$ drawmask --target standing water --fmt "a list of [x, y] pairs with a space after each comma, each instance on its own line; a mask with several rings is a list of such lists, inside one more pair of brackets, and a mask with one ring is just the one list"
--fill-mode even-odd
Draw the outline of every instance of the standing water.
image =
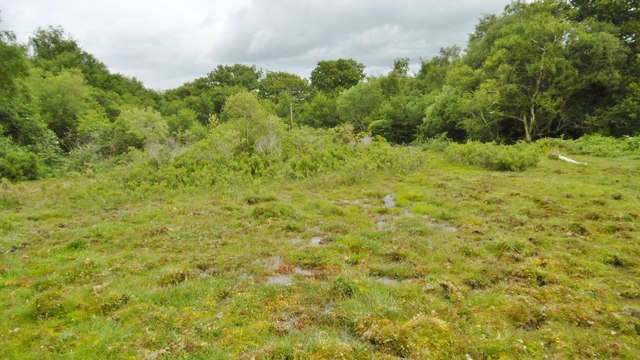
[[384, 206], [388, 208], [392, 208], [396, 206], [394, 196], [393, 194], [389, 194], [384, 197]]

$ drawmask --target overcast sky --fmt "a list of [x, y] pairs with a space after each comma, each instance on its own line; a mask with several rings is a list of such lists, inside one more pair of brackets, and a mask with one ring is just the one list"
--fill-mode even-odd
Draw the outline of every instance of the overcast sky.
[[254, 64], [266, 70], [294, 72], [306, 78], [319, 61], [340, 58], [353, 58], [365, 64], [367, 73], [374, 75], [388, 72], [395, 58], [409, 57], [415, 70], [420, 60], [433, 57], [441, 47], [455, 45], [464, 46], [468, 35], [482, 15], [501, 12], [509, 0], [261, 0], [112, 0], [106, 1], [54, 0], [0, 0], [0, 29], [14, 31], [20, 42], [27, 42], [29, 37], [38, 27], [61, 26], [79, 42], [83, 49], [94, 55], [113, 71], [137, 78], [153, 89], [168, 89], [205, 75], [219, 64]]

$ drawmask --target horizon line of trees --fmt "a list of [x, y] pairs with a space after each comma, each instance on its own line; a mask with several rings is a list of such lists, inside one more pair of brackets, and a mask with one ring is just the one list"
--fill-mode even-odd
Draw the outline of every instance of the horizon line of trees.
[[[291, 73], [264, 71], [248, 64], [219, 65], [207, 75], [161, 93], [148, 89], [138, 80], [111, 73], [103, 63], [80, 48], [77, 42], [57, 26], [37, 30], [26, 44], [19, 44], [11, 31], [0, 31], [0, 176], [18, 179], [40, 177], [44, 168], [55, 168], [67, 155], [84, 151], [86, 156], [112, 157], [149, 144], [168, 140], [181, 144], [191, 144], [207, 136], [207, 128], [248, 113], [279, 117], [289, 126], [328, 128], [350, 123], [356, 132], [366, 132], [383, 137], [392, 143], [403, 144], [444, 136], [456, 141], [476, 140], [506, 143], [550, 137], [576, 138], [588, 133], [616, 136], [635, 135], [640, 132], [640, 61], [638, 37], [640, 30], [640, 10], [636, 2], [621, 0], [542, 0], [530, 3], [515, 1], [506, 6], [503, 13], [483, 16], [470, 35], [465, 49], [457, 47], [443, 48], [437, 56], [422, 61], [416, 74], [409, 74], [409, 58], [396, 59], [390, 72], [384, 76], [365, 77], [364, 65], [352, 59], [321, 60], [307, 79]], [[230, 97], [234, 99], [235, 112], [224, 111]]]

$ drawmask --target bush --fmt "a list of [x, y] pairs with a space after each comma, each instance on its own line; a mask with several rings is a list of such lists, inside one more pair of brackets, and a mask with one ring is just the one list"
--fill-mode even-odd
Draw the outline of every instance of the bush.
[[167, 138], [168, 132], [168, 126], [166, 122], [158, 112], [150, 108], [144, 109], [130, 108], [122, 111], [116, 120], [113, 125], [112, 146], [113, 150], [117, 154], [123, 153], [131, 147], [142, 149], [145, 145], [161, 143]]
[[448, 137], [446, 132], [438, 135], [434, 137], [429, 138], [423, 141], [418, 142], [418, 145], [427, 150], [438, 152], [443, 152], [447, 148], [454, 142]]
[[34, 153], [23, 147], [17, 146], [9, 139], [4, 137], [0, 137], [0, 177], [6, 178], [13, 181], [38, 179], [43, 174], [44, 170], [41, 164], [41, 159]]
[[281, 119], [270, 117], [256, 121], [263, 131], [247, 137], [236, 119], [211, 128], [206, 138], [161, 162], [155, 161], [148, 151], [133, 151], [134, 159], [114, 173], [119, 183], [131, 189], [145, 184], [173, 188], [210, 186], [216, 184], [229, 184], [280, 179], [304, 179], [335, 172], [348, 177], [345, 182], [356, 182], [366, 177], [367, 172], [388, 169], [401, 173], [415, 168], [423, 163], [422, 151], [417, 148], [403, 148], [391, 146], [382, 138], [359, 137], [352, 133], [353, 128], [347, 125], [333, 129], [294, 128], [290, 130], [283, 129]]
[[537, 166], [540, 156], [540, 151], [535, 147], [529, 144], [524, 143], [520, 143], [513, 145], [498, 145], [494, 143], [483, 143], [472, 141], [465, 144], [451, 144], [445, 151], [446, 158], [452, 161], [458, 163], [476, 166], [492, 170], [503, 171], [522, 171], [528, 168]]
[[98, 163], [103, 159], [100, 154], [98, 146], [91, 144], [86, 145], [81, 145], [73, 148], [68, 154], [66, 160], [66, 170], [69, 171], [84, 172], [91, 168], [94, 165]]
[[557, 152], [572, 155], [583, 155], [608, 158], [624, 156], [640, 157], [640, 136], [632, 137], [627, 136], [620, 138], [609, 137], [600, 135], [587, 135], [575, 140], [552, 139], [550, 138], [538, 140], [536, 144], [539, 148], [547, 152]]

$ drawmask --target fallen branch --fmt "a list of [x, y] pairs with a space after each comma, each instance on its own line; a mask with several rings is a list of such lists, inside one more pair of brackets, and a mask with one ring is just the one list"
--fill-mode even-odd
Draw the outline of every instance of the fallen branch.
[[562, 155], [558, 153], [553, 153], [548, 157], [555, 159], [561, 160], [569, 163], [581, 165], [588, 165], [588, 164], [583, 162], [579, 162], [568, 157]]

